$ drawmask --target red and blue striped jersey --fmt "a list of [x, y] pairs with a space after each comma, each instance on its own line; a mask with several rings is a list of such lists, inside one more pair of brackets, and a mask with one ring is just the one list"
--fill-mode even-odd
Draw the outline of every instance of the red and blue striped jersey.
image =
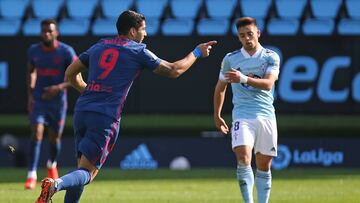
[[119, 37], [102, 39], [79, 56], [80, 61], [86, 66], [88, 67], [88, 72], [87, 85], [86, 89], [78, 99], [75, 107], [75, 111], [92, 111], [102, 113], [118, 120], [122, 111], [123, 106], [129, 90], [133, 82], [140, 73], [140, 72], [146, 68], [152, 71], [159, 66], [161, 59], [147, 49], [145, 44], [139, 43], [126, 38]]
[[[64, 82], [66, 68], [77, 58], [75, 51], [72, 47], [62, 42], [56, 41], [55, 48], [50, 49], [44, 46], [40, 43], [32, 44], [28, 50], [27, 55], [28, 59], [28, 63], [32, 65], [35, 69], [37, 76], [33, 94], [34, 100], [42, 101], [41, 95], [43, 94], [44, 88], [52, 85], [56, 85]], [[66, 99], [66, 89], [50, 100], [45, 102], [57, 102]]]

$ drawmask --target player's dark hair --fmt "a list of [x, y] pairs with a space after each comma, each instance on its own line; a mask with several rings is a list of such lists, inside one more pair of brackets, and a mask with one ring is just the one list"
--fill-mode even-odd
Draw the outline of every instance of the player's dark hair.
[[120, 16], [118, 17], [116, 25], [117, 29], [119, 35], [126, 35], [129, 33], [130, 29], [134, 27], [135, 28], [137, 29], [142, 26], [141, 25], [142, 21], [145, 21], [145, 16], [136, 12], [129, 10], [127, 10], [120, 14]]
[[57, 22], [55, 20], [48, 18], [41, 21], [41, 27], [45, 25], [47, 25], [54, 24], [56, 27], [57, 29]]
[[257, 23], [255, 18], [247, 17], [240, 17], [242, 18], [238, 18], [236, 22], [236, 27], [238, 30], [241, 26], [242, 27], [249, 25], [253, 25], [257, 26]]

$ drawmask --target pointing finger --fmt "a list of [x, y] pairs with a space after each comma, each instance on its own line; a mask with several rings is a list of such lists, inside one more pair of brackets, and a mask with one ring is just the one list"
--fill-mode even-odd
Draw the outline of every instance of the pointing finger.
[[213, 40], [215, 41], [210, 41], [206, 43], [205, 42], [205, 46], [211, 46], [217, 44], [217, 41]]

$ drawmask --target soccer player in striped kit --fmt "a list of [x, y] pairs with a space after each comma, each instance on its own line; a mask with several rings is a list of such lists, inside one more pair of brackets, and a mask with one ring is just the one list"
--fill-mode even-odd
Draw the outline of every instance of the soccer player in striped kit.
[[[225, 96], [227, 85], [231, 84], [233, 96], [232, 127], [231, 126], [232, 144], [232, 148], [235, 154], [237, 161], [237, 177], [242, 196], [246, 203], [253, 203], [253, 198], [252, 194], [254, 182], [257, 190], [258, 202], [263, 203], [268, 202], [270, 194], [271, 184], [271, 162], [273, 157], [277, 155], [277, 127], [274, 107], [273, 102], [274, 84], [278, 77], [280, 60], [278, 54], [271, 50], [262, 47], [258, 41], [260, 34], [255, 19], [248, 17], [238, 18], [236, 25], [238, 30], [238, 38], [242, 45], [242, 48], [233, 52], [226, 54], [222, 62], [221, 69], [214, 93], [214, 120], [217, 128], [226, 135], [230, 131], [225, 121], [221, 116], [221, 112]], [[253, 149], [255, 154], [256, 164], [256, 168], [255, 179], [251, 165], [252, 155]]]
[[[101, 40], [79, 56], [79, 60], [70, 65], [66, 72], [67, 77], [75, 89], [82, 93], [75, 106], [74, 125], [76, 144], [76, 150], [78, 157], [78, 169], [63, 176], [57, 179], [45, 178], [42, 183], [42, 190], [40, 195], [36, 202], [40, 203], [45, 202], [49, 202], [54, 193], [66, 189], [65, 202], [70, 203], [78, 202], [84, 189], [84, 186], [92, 181], [104, 163], [108, 155], [113, 148], [118, 136], [122, 110], [127, 95], [134, 80], [145, 68], [157, 74], [172, 78], [178, 77], [191, 67], [194, 62], [199, 58], [208, 56], [212, 45], [216, 44], [216, 41], [211, 41], [206, 43], [200, 44], [184, 58], [173, 63], [168, 62], [159, 58], [146, 48], [145, 44], [141, 43], [146, 35], [146, 30], [145, 17], [133, 11], [124, 11], [119, 17], [116, 24], [118, 32], [118, 36], [111, 38], [106, 38]], [[88, 77], [87, 82], [83, 81], [79, 74], [81, 71], [88, 71]]]
[[57, 163], [61, 147], [61, 137], [65, 121], [67, 106], [67, 94], [66, 90], [70, 85], [68, 82], [64, 81], [66, 69], [77, 57], [72, 47], [64, 43], [57, 40], [58, 34], [57, 25], [56, 21], [49, 19], [44, 19], [41, 23], [41, 43], [32, 44], [27, 53], [28, 55], [27, 87], [28, 91], [28, 108], [31, 131], [31, 141], [28, 168], [28, 174], [25, 186], [26, 190], [35, 188], [37, 179], [37, 170], [40, 154], [41, 144], [43, 139], [45, 125], [47, 128], [47, 133], [50, 145], [50, 155], [47, 162], [48, 177], [58, 178]]

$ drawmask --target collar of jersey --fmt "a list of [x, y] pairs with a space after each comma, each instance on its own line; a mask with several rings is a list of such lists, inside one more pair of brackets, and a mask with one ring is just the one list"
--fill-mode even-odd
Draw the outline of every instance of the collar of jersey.
[[54, 47], [51, 47], [51, 48], [44, 46], [41, 42], [41, 46], [44, 51], [49, 52], [55, 50], [59, 45], [58, 39], [57, 41], [56, 39], [54, 42]]
[[241, 51], [241, 52], [245, 58], [255, 58], [259, 56], [263, 48], [259, 43], [259, 45], [258, 49], [251, 57], [249, 54], [242, 46]]

